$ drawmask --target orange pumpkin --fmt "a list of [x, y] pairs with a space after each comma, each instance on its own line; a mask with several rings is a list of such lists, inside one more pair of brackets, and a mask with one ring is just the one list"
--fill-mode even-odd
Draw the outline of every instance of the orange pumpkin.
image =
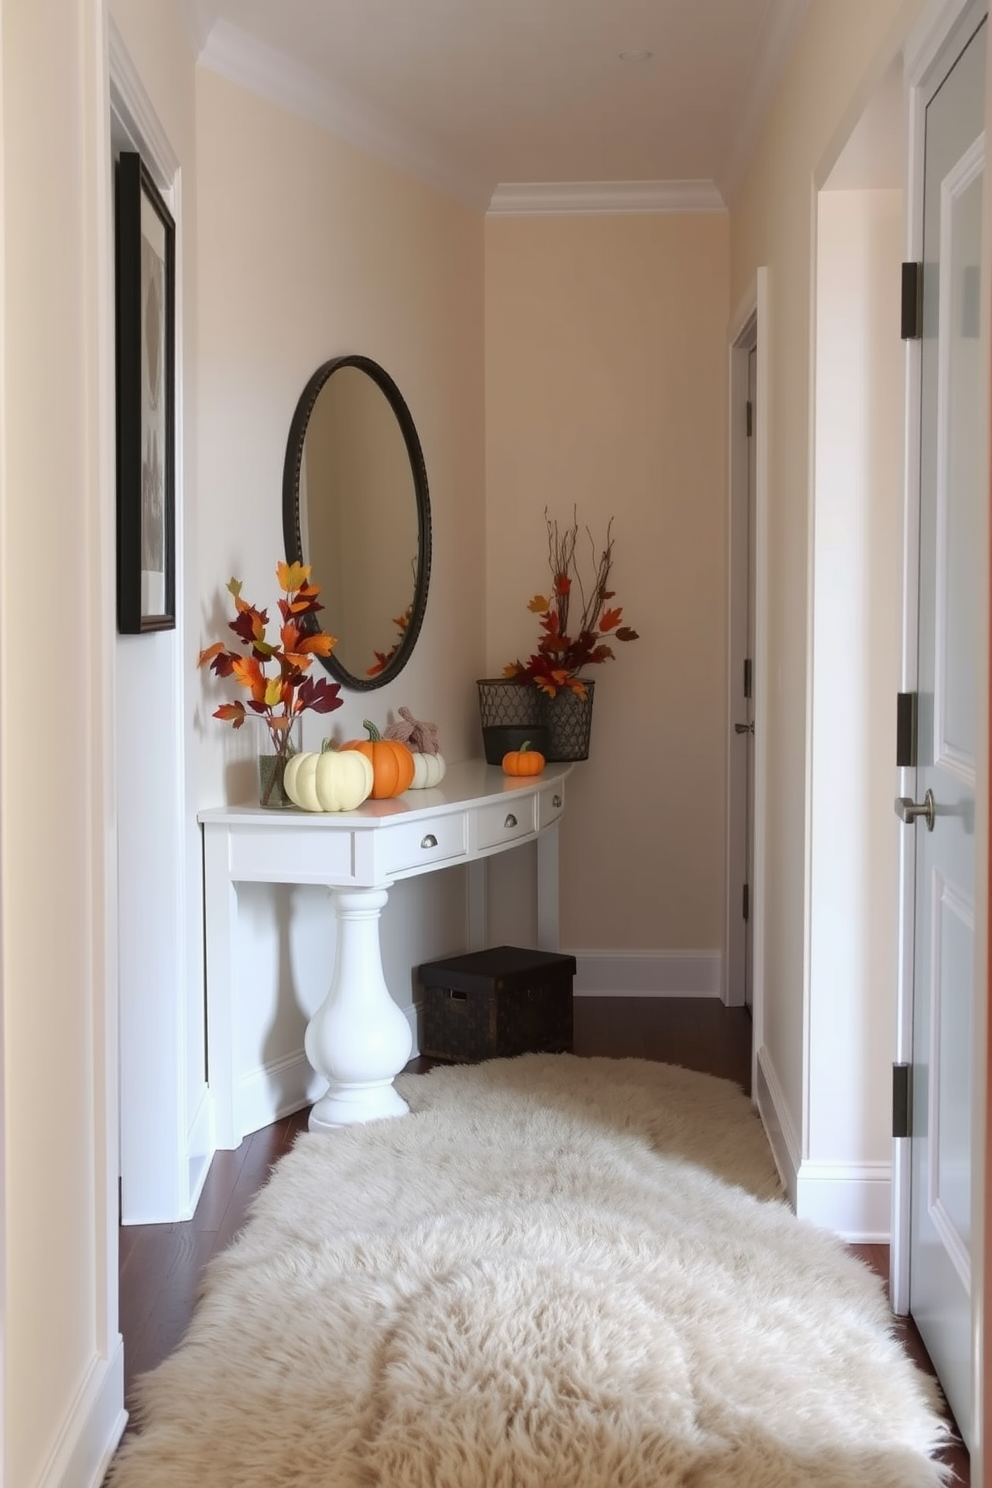
[[340, 746], [342, 750], [357, 750], [369, 759], [373, 770], [373, 784], [371, 796], [374, 800], [398, 796], [410, 787], [414, 777], [414, 760], [411, 752], [405, 743], [394, 740], [383, 740], [376, 725], [368, 720], [362, 720], [369, 735], [368, 739], [347, 741]]
[[530, 740], [523, 743], [518, 750], [510, 751], [503, 756], [502, 763], [502, 768], [505, 773], [512, 776], [533, 776], [541, 773], [545, 764], [545, 757], [539, 751], [530, 749]]

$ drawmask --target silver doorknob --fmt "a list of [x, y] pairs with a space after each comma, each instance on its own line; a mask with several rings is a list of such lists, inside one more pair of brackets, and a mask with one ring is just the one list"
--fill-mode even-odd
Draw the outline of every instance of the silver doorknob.
[[927, 789], [923, 803], [914, 802], [910, 797], [900, 797], [895, 802], [895, 809], [897, 814], [904, 823], [913, 824], [918, 817], [924, 817], [929, 831], [933, 831], [936, 813], [935, 800], [931, 789]]
[[749, 733], [754, 734], [754, 725], [753, 721], [748, 723], [735, 723], [734, 726], [735, 733], [740, 734]]

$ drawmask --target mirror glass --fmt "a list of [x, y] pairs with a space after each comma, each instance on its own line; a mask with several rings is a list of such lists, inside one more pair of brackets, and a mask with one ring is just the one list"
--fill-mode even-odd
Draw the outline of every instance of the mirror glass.
[[333, 654], [322, 661], [335, 678], [348, 687], [363, 689], [381, 686], [397, 675], [409, 658], [423, 621], [430, 570], [430, 515], [426, 473], [419, 439], [404, 398], [383, 368], [366, 357], [344, 356], [323, 364], [306, 385], [294, 415], [287, 446], [283, 488], [283, 522], [288, 560], [310, 563], [313, 581], [321, 586], [321, 628], [338, 639]]

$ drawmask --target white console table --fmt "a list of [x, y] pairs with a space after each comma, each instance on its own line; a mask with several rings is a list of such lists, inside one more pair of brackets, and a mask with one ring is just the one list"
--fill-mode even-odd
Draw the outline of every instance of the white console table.
[[306, 1026], [305, 1049], [309, 1062], [329, 1085], [310, 1113], [310, 1130], [323, 1131], [407, 1111], [392, 1081], [411, 1056], [411, 1026], [384, 983], [379, 942], [379, 918], [393, 882], [463, 863], [469, 865], [469, 948], [485, 947], [485, 859], [532, 840], [537, 842], [537, 920], [539, 949], [559, 949], [557, 823], [564, 809], [564, 785], [570, 764], [549, 764], [537, 777], [513, 778], [480, 760], [450, 765], [440, 786], [365, 804], [352, 812], [319, 814], [242, 805], [199, 812], [204, 835], [208, 1060], [219, 1147], [237, 1147], [242, 1137], [235, 1120], [233, 1056], [237, 1015], [235, 955], [238, 922], [237, 883], [249, 882], [327, 885], [337, 918], [335, 962], [327, 998]]

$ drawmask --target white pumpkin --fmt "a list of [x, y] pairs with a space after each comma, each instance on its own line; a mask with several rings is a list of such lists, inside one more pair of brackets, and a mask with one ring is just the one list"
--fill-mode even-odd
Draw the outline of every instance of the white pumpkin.
[[301, 752], [291, 757], [285, 768], [284, 781], [286, 794], [301, 809], [312, 812], [340, 812], [354, 809], [370, 796], [373, 785], [373, 769], [370, 759], [357, 751], [337, 751], [325, 747], [321, 752]]
[[439, 784], [445, 775], [446, 767], [445, 762], [441, 754], [428, 754], [416, 751], [411, 751], [414, 764], [414, 777], [409, 789], [431, 788]]

